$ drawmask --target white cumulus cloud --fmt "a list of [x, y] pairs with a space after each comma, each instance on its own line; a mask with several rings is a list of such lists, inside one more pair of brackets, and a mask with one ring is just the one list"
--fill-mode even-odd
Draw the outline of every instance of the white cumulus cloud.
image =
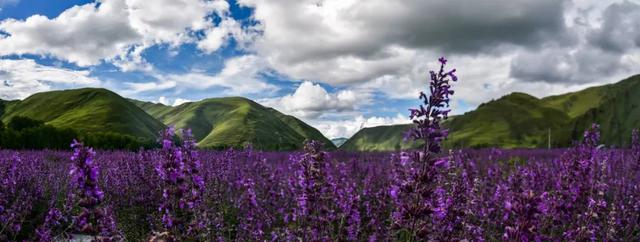
[[328, 120], [310, 120], [309, 123], [315, 127], [327, 137], [331, 139], [334, 138], [350, 137], [361, 129], [367, 127], [372, 127], [385, 125], [406, 124], [411, 123], [407, 115], [398, 114], [394, 117], [389, 117], [375, 116], [367, 117], [360, 115], [350, 119]]
[[126, 92], [131, 94], [150, 91], [156, 91], [173, 89], [179, 92], [191, 89], [203, 89], [215, 87], [226, 88], [225, 95], [241, 95], [275, 91], [279, 88], [264, 81], [263, 75], [269, 75], [269, 70], [265, 64], [260, 58], [250, 55], [246, 55], [238, 57], [227, 59], [223, 68], [218, 74], [213, 74], [197, 71], [181, 74], [155, 74], [156, 82], [130, 83], [125, 83], [129, 89]]
[[39, 92], [48, 91], [55, 87], [65, 87], [74, 88], [86, 86], [97, 86], [101, 84], [101, 81], [91, 76], [88, 71], [80, 71], [40, 65], [33, 60], [27, 59], [16, 60], [4, 59], [0, 59], [0, 99], [10, 100], [15, 99], [22, 99], [34, 93]]
[[[102, 61], [111, 62], [126, 71], [139, 69], [150, 70], [150, 65], [140, 56], [144, 50], [154, 45], [163, 44], [175, 47], [185, 43], [212, 42], [216, 37], [218, 42], [224, 42], [228, 38], [214, 33], [222, 31], [226, 33], [239, 33], [240, 25], [226, 24], [233, 21], [229, 16], [229, 4], [223, 0], [206, 1], [202, 0], [156, 0], [152, 1], [134, 0], [102, 0], [97, 2], [71, 7], [52, 19], [42, 15], [33, 15], [24, 20], [8, 19], [0, 21], [0, 31], [7, 33], [0, 37], [0, 55], [15, 55], [32, 54], [53, 57], [83, 66], [97, 65]], [[222, 45], [198, 44], [208, 53], [213, 52]], [[223, 19], [223, 25], [215, 26], [211, 17], [215, 14]], [[212, 36], [197, 37], [194, 33], [198, 31], [211, 32]]]
[[295, 80], [307, 80], [344, 88], [362, 89], [386, 94], [386, 98], [399, 99], [415, 98], [417, 93], [426, 88], [429, 69], [439, 68], [435, 60], [442, 55], [449, 57], [451, 65], [457, 68], [461, 81], [454, 87], [458, 93], [453, 97], [474, 106], [513, 91], [523, 91], [541, 96], [576, 90], [588, 86], [611, 83], [638, 72], [637, 65], [639, 45], [637, 20], [640, 10], [640, 1], [569, 1], [547, 0], [535, 1], [515, 0], [491, 0], [483, 2], [422, 0], [395, 1], [375, 0], [367, 1], [349, 0], [299, 1], [239, 0], [240, 4], [254, 8], [253, 19], [259, 23], [260, 35], [255, 38], [252, 48], [275, 70]]
[[306, 81], [299, 85], [294, 93], [277, 98], [261, 100], [264, 105], [273, 107], [286, 113], [305, 118], [316, 118], [325, 113], [331, 113], [349, 111], [354, 111], [359, 104], [367, 102], [367, 96], [362, 94], [357, 94], [352, 90], [343, 90], [336, 93], [328, 93], [321, 85]]
[[158, 103], [171, 106], [178, 106], [185, 103], [189, 102], [193, 101], [192, 100], [180, 98], [176, 98], [171, 101], [171, 99], [164, 96], [160, 96], [157, 101], [154, 102], [157, 103]]

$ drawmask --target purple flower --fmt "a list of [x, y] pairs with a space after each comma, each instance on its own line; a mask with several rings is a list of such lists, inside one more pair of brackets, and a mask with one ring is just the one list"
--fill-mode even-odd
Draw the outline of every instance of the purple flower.
[[[104, 238], [116, 238], [120, 236], [115, 226], [103, 226], [106, 224], [115, 224], [113, 217], [106, 213], [106, 208], [103, 208], [104, 192], [98, 187], [99, 169], [94, 161], [95, 153], [92, 148], [88, 148], [76, 140], [73, 140], [71, 146], [74, 150], [73, 154], [70, 159], [74, 162], [69, 173], [72, 177], [73, 185], [75, 188], [75, 196], [70, 196], [77, 198], [77, 202], [82, 211], [73, 218], [75, 222], [77, 232], [89, 235], [99, 235]], [[54, 209], [53, 215], [57, 214]]]
[[63, 215], [61, 211], [55, 208], [51, 208], [47, 213], [44, 223], [36, 229], [36, 237], [38, 241], [45, 242], [53, 241], [54, 237], [54, 232], [53, 232], [55, 228], [60, 226], [64, 219]]
[[447, 191], [439, 184], [443, 172], [450, 168], [448, 158], [438, 158], [437, 155], [441, 152], [442, 142], [448, 135], [448, 131], [442, 127], [441, 122], [448, 118], [450, 97], [454, 93], [451, 89], [450, 80], [456, 81], [455, 69], [448, 72], [443, 71], [448, 60], [443, 57], [437, 60], [441, 63], [439, 72], [430, 71], [430, 78], [429, 95], [420, 92], [419, 97], [424, 103], [417, 108], [408, 110], [415, 126], [405, 134], [405, 138], [423, 142], [422, 150], [411, 152], [411, 154], [402, 152], [399, 157], [394, 156], [394, 161], [399, 161], [394, 166], [394, 180], [389, 192], [395, 206], [392, 217], [395, 229], [409, 231], [411, 240], [423, 239], [427, 240], [439, 238], [438, 231], [452, 231], [453, 223], [447, 223], [444, 227], [440, 227], [439, 220], [444, 220], [448, 215], [449, 209], [453, 202], [447, 195]]
[[441, 56], [438, 60], [441, 64], [442, 66], [446, 65], [447, 61], [447, 59], [445, 59], [444, 55], [442, 58]]
[[419, 96], [423, 101], [423, 105], [420, 105], [418, 109], [410, 109], [410, 117], [413, 121], [416, 127], [407, 133], [407, 137], [416, 140], [421, 140], [425, 142], [425, 152], [439, 153], [441, 150], [441, 142], [448, 134], [447, 130], [441, 127], [441, 121], [447, 119], [450, 109], [448, 109], [450, 100], [449, 96], [453, 94], [449, 80], [457, 81], [457, 77], [454, 74], [456, 70], [454, 69], [448, 72], [444, 72], [444, 67], [447, 61], [443, 56], [438, 60], [441, 64], [440, 71], [436, 73], [432, 71], [430, 73], [431, 78], [430, 85], [430, 94], [428, 97], [425, 93], [421, 92]]
[[157, 173], [162, 180], [162, 200], [158, 209], [162, 214], [161, 221], [169, 239], [192, 239], [197, 236], [197, 232], [201, 227], [197, 221], [199, 215], [197, 211], [202, 200], [201, 196], [204, 192], [204, 179], [200, 174], [201, 164], [198, 153], [196, 150], [196, 144], [189, 129], [182, 131], [182, 142], [181, 146], [174, 145], [175, 130], [172, 126], [161, 132], [162, 151], [161, 149], [162, 159], [156, 166], [155, 169]]

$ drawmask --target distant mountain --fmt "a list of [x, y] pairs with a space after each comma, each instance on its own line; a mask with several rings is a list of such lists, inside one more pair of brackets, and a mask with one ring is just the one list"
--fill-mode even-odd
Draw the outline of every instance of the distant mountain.
[[420, 145], [410, 142], [404, 142], [404, 133], [413, 125], [409, 124], [404, 125], [398, 125], [380, 126], [361, 129], [343, 144], [340, 148], [341, 150], [350, 151], [391, 151], [401, 149], [405, 149], [418, 147]]
[[81, 89], [44, 92], [35, 94], [21, 101], [0, 102], [0, 118], [4, 123], [8, 123], [10, 119], [16, 116], [21, 116], [43, 121], [52, 126], [62, 128], [69, 128], [83, 132], [109, 132], [129, 135], [152, 140], [156, 138], [159, 131], [165, 128], [163, 124], [126, 99], [111, 91], [99, 88], [85, 88]]
[[343, 144], [348, 140], [348, 138], [340, 137], [342, 138], [337, 138], [331, 139], [331, 141], [335, 146], [339, 147]]
[[105, 89], [93, 88], [44, 92], [35, 94], [23, 100], [13, 101], [0, 100], [0, 120], [7, 124], [13, 117], [20, 116], [43, 121], [47, 124], [59, 128], [70, 128], [83, 134], [112, 133], [121, 134], [154, 142], [160, 130], [166, 128], [165, 124], [174, 125], [178, 128], [191, 128], [200, 147], [207, 148], [241, 147], [250, 143], [257, 149], [268, 150], [287, 150], [300, 149], [305, 139], [314, 139], [325, 143], [325, 148], [329, 150], [336, 149], [335, 145], [314, 128], [294, 117], [283, 114], [274, 109], [265, 107], [248, 99], [237, 97], [207, 99], [197, 102], [186, 103], [175, 107], [123, 98], [117, 94]]
[[287, 150], [300, 149], [305, 139], [319, 140], [324, 143], [326, 149], [336, 149], [335, 145], [314, 128], [294, 117], [283, 114], [274, 109], [265, 107], [249, 99], [238, 97], [228, 97], [226, 98], [211, 98], [196, 102], [188, 102], [175, 107], [133, 100], [131, 101], [157, 119], [167, 125], [173, 125], [178, 128], [190, 128], [200, 147], [207, 148], [240, 147], [250, 143], [257, 149], [270, 150]]
[[[567, 146], [574, 140], [580, 139], [583, 131], [593, 123], [601, 124], [602, 141], [608, 145], [625, 146], [629, 144], [631, 130], [640, 127], [640, 74], [614, 84], [588, 88], [581, 91], [547, 97], [540, 99], [524, 93], [513, 93], [480, 105], [477, 109], [451, 119], [444, 125], [450, 129], [450, 134], [444, 145], [449, 148], [476, 147], [503, 147], [507, 148], [524, 147], [547, 147], [550, 135], [552, 147]], [[389, 151], [404, 147], [411, 146], [402, 141], [403, 134], [410, 125], [394, 125], [362, 129], [343, 145], [340, 149], [355, 151]]]
[[[112, 132], [152, 140], [156, 138], [159, 131], [172, 124], [179, 128], [191, 128], [200, 148], [241, 147], [250, 143], [257, 149], [268, 150], [286, 150], [299, 149], [307, 138], [322, 141], [329, 150], [336, 148], [335, 141], [343, 151], [389, 151], [416, 147], [420, 144], [403, 141], [403, 137], [410, 124], [374, 127], [362, 129], [349, 139], [329, 140], [316, 129], [296, 118], [242, 97], [214, 98], [187, 103], [174, 107], [124, 98], [106, 89], [94, 88], [77, 89], [37, 93], [23, 100], [6, 101], [0, 99], [0, 119], [4, 124], [17, 115], [43, 121], [54, 127], [74, 129], [82, 133]], [[640, 85], [640, 74], [616, 83], [539, 99], [524, 93], [513, 93], [480, 105], [477, 109], [451, 118], [443, 124], [450, 129], [450, 135], [445, 142], [445, 148], [480, 147], [546, 147], [550, 137], [552, 147], [570, 146], [572, 140], [580, 139], [583, 131], [593, 123], [601, 124], [602, 141], [606, 144], [618, 146], [628, 146], [631, 129], [640, 127]]]

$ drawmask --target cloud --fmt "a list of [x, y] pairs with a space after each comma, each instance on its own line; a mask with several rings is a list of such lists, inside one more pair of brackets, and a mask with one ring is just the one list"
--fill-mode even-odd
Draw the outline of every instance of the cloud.
[[160, 96], [156, 102], [161, 104], [173, 106], [178, 106], [185, 103], [189, 102], [193, 101], [192, 100], [180, 98], [175, 98], [172, 103], [169, 98], [168, 98], [164, 96]]
[[600, 18], [589, 17], [589, 12], [583, 12], [581, 16], [577, 16], [578, 24], [574, 26], [582, 41], [574, 45], [568, 46], [553, 46], [536, 52], [520, 51], [513, 59], [510, 66], [511, 76], [520, 81], [529, 82], [541, 82], [566, 85], [592, 83], [604, 83], [618, 80], [633, 74], [637, 74], [639, 62], [637, 53], [640, 48], [640, 24], [640, 4], [625, 1], [620, 3], [612, 3], [599, 13]]
[[306, 80], [343, 88], [383, 93], [387, 99], [414, 99], [419, 91], [427, 88], [428, 70], [439, 66], [433, 61], [445, 54], [458, 69], [462, 81], [454, 86], [457, 92], [454, 98], [473, 106], [515, 91], [526, 91], [539, 97], [617, 81], [638, 71], [638, 52], [638, 4], [626, 1], [620, 2], [547, 0], [541, 1], [524, 1], [492, 0], [471, 4], [463, 0], [445, 1], [337, 1], [287, 1], [241, 0], [240, 3], [255, 9], [253, 17], [259, 24], [260, 34], [251, 47], [275, 70], [294, 80]]
[[125, 54], [129, 47], [143, 37], [128, 24], [127, 6], [124, 1], [104, 1], [98, 8], [96, 3], [76, 6], [66, 10], [53, 20], [41, 15], [34, 15], [24, 20], [9, 19], [0, 22], [0, 29], [8, 34], [8, 37], [0, 38], [0, 55], [24, 54], [49, 55], [84, 66], [97, 64], [101, 59], [110, 58]]
[[270, 71], [261, 59], [252, 55], [246, 55], [227, 59], [223, 68], [218, 74], [211, 74], [197, 71], [181, 74], [165, 74], [155, 73], [156, 82], [133, 83], [125, 83], [129, 90], [126, 93], [136, 93], [174, 89], [179, 92], [191, 89], [196, 89], [200, 90], [215, 87], [220, 87], [225, 88], [225, 95], [243, 95], [277, 91], [277, 87], [263, 80], [263, 75], [270, 75]]
[[178, 98], [176, 98], [173, 103], [173, 106], [178, 106], [185, 103], [190, 102], [193, 100]]
[[[282, 2], [246, 0], [240, 2], [256, 9], [253, 18], [259, 21], [262, 34], [256, 38], [253, 47], [258, 55], [266, 60], [272, 68], [291, 78], [323, 83], [356, 93], [382, 93], [386, 99], [417, 99], [418, 92], [428, 88], [428, 70], [438, 68], [437, 58], [445, 52], [452, 66], [458, 68], [459, 82], [454, 84], [454, 113], [459, 114], [482, 103], [516, 91], [526, 92], [539, 97], [579, 90], [591, 86], [619, 80], [632, 73], [640, 58], [637, 52], [628, 52], [621, 56], [592, 46], [585, 38], [602, 25], [596, 24], [606, 4], [592, 11], [577, 11], [591, 7], [583, 2], [579, 7], [567, 1], [491, 1], [465, 5], [458, 1], [362, 1]], [[335, 108], [337, 96], [310, 82], [303, 82], [295, 93], [261, 102], [306, 120], [330, 137], [350, 136], [359, 129], [360, 122], [365, 118], [359, 115], [357, 120], [345, 119], [341, 114], [358, 115], [364, 106], [351, 106], [347, 109]], [[409, 123], [406, 117], [399, 115], [396, 123]], [[388, 116], [381, 124], [393, 123]], [[377, 16], [365, 16], [371, 12], [375, 12]], [[366, 11], [371, 9], [385, 9], [383, 11]]]
[[298, 87], [294, 93], [279, 98], [267, 99], [261, 101], [264, 105], [273, 107], [286, 113], [305, 118], [317, 118], [326, 113], [336, 113], [348, 111], [354, 111], [362, 103], [367, 103], [367, 95], [358, 94], [352, 90], [343, 90], [336, 93], [329, 93], [320, 85], [305, 81]]
[[[453, 1], [421, 0], [388, 1], [382, 0], [359, 1], [355, 0], [238, 0], [239, 4], [253, 8], [251, 19], [234, 19], [227, 1], [183, 0], [144, 1], [140, 0], [105, 0], [71, 8], [52, 19], [37, 14], [24, 20], [9, 19], [0, 21], [0, 56], [31, 54], [53, 57], [83, 66], [109, 62], [119, 67], [121, 71], [143, 70], [147, 82], [124, 82], [125, 94], [145, 93], [149, 100], [164, 96], [166, 103], [175, 105], [178, 97], [195, 98], [205, 92], [222, 90], [220, 95], [253, 95], [262, 98], [261, 102], [302, 118], [334, 136], [348, 136], [360, 128], [358, 122], [372, 118], [384, 118], [383, 124], [393, 123], [396, 117], [380, 117], [383, 113], [396, 112], [371, 106], [374, 101], [403, 103], [407, 100], [417, 100], [417, 93], [428, 88], [428, 70], [438, 68], [437, 58], [443, 55], [450, 59], [450, 65], [457, 68], [460, 81], [454, 84], [454, 105], [464, 106], [464, 110], [514, 91], [522, 91], [541, 97], [613, 82], [638, 72], [640, 58], [640, 5], [637, 1], [555, 0], [526, 1], [522, 0]], [[157, 69], [143, 58], [145, 50], [154, 45], [163, 45], [176, 54], [185, 43], [198, 49], [191, 55], [209, 54], [231, 46], [244, 56], [228, 56], [226, 51], [220, 52], [225, 64], [218, 74], [193, 69], [189, 72], [175, 73]], [[272, 76], [300, 84], [294, 92], [273, 98], [281, 82], [270, 82]], [[64, 72], [76, 72], [72, 70], [37, 65], [42, 69], [50, 68]], [[16, 72], [0, 69], [4, 78]], [[37, 85], [56, 87], [61, 84], [45, 82]], [[94, 80], [87, 71], [77, 71], [85, 77]], [[112, 84], [117, 89], [124, 90], [122, 83]]]
[[230, 38], [233, 31], [240, 29], [239, 23], [232, 19], [226, 19], [221, 21], [218, 28], [214, 28], [210, 29], [206, 32], [206, 37], [197, 43], [197, 47], [207, 53], [212, 53], [220, 48], [226, 43], [228, 38]]
[[521, 81], [528, 82], [541, 82], [566, 84], [579, 83], [589, 83], [598, 81], [602, 81], [603, 77], [611, 78], [615, 76], [621, 77], [631, 74], [634, 68], [638, 66], [637, 63], [629, 63], [623, 61], [623, 55], [612, 52], [608, 52], [588, 45], [584, 45], [573, 49], [548, 49], [537, 52], [531, 52], [521, 53], [511, 61], [511, 75]]
[[204, 52], [210, 54], [225, 46], [232, 37], [236, 42], [239, 49], [247, 49], [250, 44], [257, 38], [259, 30], [254, 27], [242, 27], [241, 23], [230, 17], [224, 17], [215, 28], [210, 28], [205, 31], [206, 36], [197, 42], [197, 47]]
[[379, 126], [384, 125], [405, 124], [412, 123], [406, 115], [397, 114], [395, 117], [383, 117], [377, 116], [365, 117], [361, 115], [355, 117], [351, 119], [335, 120], [312, 120], [308, 122], [319, 130], [327, 137], [331, 139], [333, 138], [350, 137], [362, 128]]
[[[451, 84], [455, 92], [452, 98], [453, 102], [452, 112], [457, 115], [469, 110], [462, 109], [458, 102], [462, 102], [471, 109], [480, 104], [513, 92], [524, 92], [540, 98], [579, 90], [604, 83], [618, 81], [629, 76], [626, 71], [616, 71], [604, 79], [601, 73], [597, 73], [598, 69], [585, 57], [577, 57], [588, 55], [583, 53], [576, 53], [576, 57], [557, 57], [565, 54], [551, 50], [545, 50], [535, 54], [536, 58], [527, 63], [514, 64], [525, 55], [533, 55], [529, 52], [515, 52], [496, 57], [491, 55], [463, 56], [455, 56], [449, 59], [449, 65], [458, 69], [457, 74], [460, 80]], [[407, 85], [408, 98], [417, 99], [416, 93], [420, 90], [428, 90], [426, 74], [415, 74], [421, 78], [412, 91]], [[572, 66], [567, 70], [563, 70], [564, 64], [554, 63], [553, 58], [560, 58], [561, 60], [584, 61], [582, 64], [576, 63], [580, 67]], [[640, 58], [638, 54], [629, 53], [630, 58], [624, 58], [621, 65], [629, 67], [640, 64], [640, 59], [630, 57], [635, 55]], [[527, 76], [517, 76], [514, 72], [516, 67], [530, 71]], [[573, 72], [574, 68], [595, 68], [591, 70], [585, 70], [583, 74]], [[544, 81], [545, 75], [560, 79], [557, 81]], [[435, 56], [425, 55], [419, 59], [434, 60]], [[430, 69], [437, 67], [437, 62], [426, 65]], [[607, 61], [593, 63], [595, 64], [608, 65]], [[565, 73], [566, 79], [560, 75]], [[388, 88], [393, 89], [391, 83]]]
[[207, 29], [212, 26], [212, 21], [207, 17], [213, 13], [223, 17], [228, 12], [229, 6], [227, 2], [218, 0], [214, 1], [190, 0], [157, 0], [153, 1], [139, 0], [126, 0], [126, 4], [128, 8], [130, 25], [140, 33], [145, 36], [146, 40], [155, 43], [167, 43], [177, 45], [188, 41], [192, 38], [189, 34], [188, 30], [198, 31]]
[[[154, 1], [132, 0], [104, 0], [93, 3], [71, 7], [56, 17], [51, 19], [41, 15], [34, 15], [24, 20], [7, 19], [0, 22], [0, 30], [7, 35], [0, 37], [0, 55], [17, 55], [32, 54], [53, 57], [83, 66], [97, 65], [102, 61], [112, 62], [126, 71], [139, 69], [150, 70], [150, 66], [141, 56], [142, 51], [154, 45], [163, 44], [175, 47], [185, 43], [191, 43], [202, 41], [194, 33], [200, 31], [211, 33], [217, 31], [210, 16], [214, 14], [226, 20], [229, 18], [228, 14], [229, 4], [222, 0], [207, 1], [199, 0], [162, 0]], [[204, 50], [209, 53], [216, 49], [206, 44]], [[228, 33], [230, 28], [240, 27], [235, 25], [229, 26], [220, 26]], [[205, 35], [203, 41], [213, 38]]]
[[386, 75], [398, 74], [404, 66], [411, 65], [416, 50], [433, 50], [449, 53], [475, 53], [492, 50], [503, 45], [538, 46], [554, 37], [558, 43], [572, 39], [565, 35], [563, 12], [565, 1], [550, 0], [530, 1], [493, 0], [474, 5], [462, 0], [450, 1], [388, 1], [380, 0], [364, 1], [350, 0], [300, 1], [241, 0], [240, 3], [255, 8], [254, 19], [260, 23], [263, 35], [255, 40], [255, 48], [260, 55], [265, 57], [275, 69], [295, 79], [318, 80], [330, 84], [339, 84], [365, 82]]
[[640, 4], [627, 1], [623, 1], [625, 2], [612, 4], [605, 9], [602, 15], [603, 22], [600, 27], [592, 29], [587, 37], [592, 44], [606, 51], [610, 51], [620, 53], [624, 53], [630, 49], [640, 47], [640, 17]]
[[33, 60], [27, 59], [16, 60], [0, 59], [0, 99], [22, 99], [32, 94], [39, 92], [48, 91], [52, 88], [94, 86], [100, 85], [101, 81], [95, 78], [91, 77], [89, 71], [81, 71], [45, 66], [38, 64]]

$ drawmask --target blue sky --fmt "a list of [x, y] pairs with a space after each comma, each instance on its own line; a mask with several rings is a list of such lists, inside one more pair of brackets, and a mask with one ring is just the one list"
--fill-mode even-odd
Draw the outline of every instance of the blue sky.
[[457, 70], [461, 81], [455, 84], [453, 112], [459, 114], [473, 109], [479, 104], [515, 91], [526, 92], [539, 97], [572, 91], [591, 86], [614, 82], [640, 71], [640, 3], [636, 1], [539, 0], [535, 1], [490, 0], [472, 4], [462, 0], [445, 1], [271, 0], [162, 0], [154, 1], [130, 0], [73, 1], [0, 0], [0, 99], [23, 99], [36, 92], [89, 86], [107, 88], [127, 97], [173, 105], [210, 97], [244, 96], [305, 120], [331, 138], [350, 136], [362, 127], [408, 122], [407, 109], [418, 104], [417, 93], [426, 88], [428, 70], [437, 68], [436, 58], [445, 55]]

